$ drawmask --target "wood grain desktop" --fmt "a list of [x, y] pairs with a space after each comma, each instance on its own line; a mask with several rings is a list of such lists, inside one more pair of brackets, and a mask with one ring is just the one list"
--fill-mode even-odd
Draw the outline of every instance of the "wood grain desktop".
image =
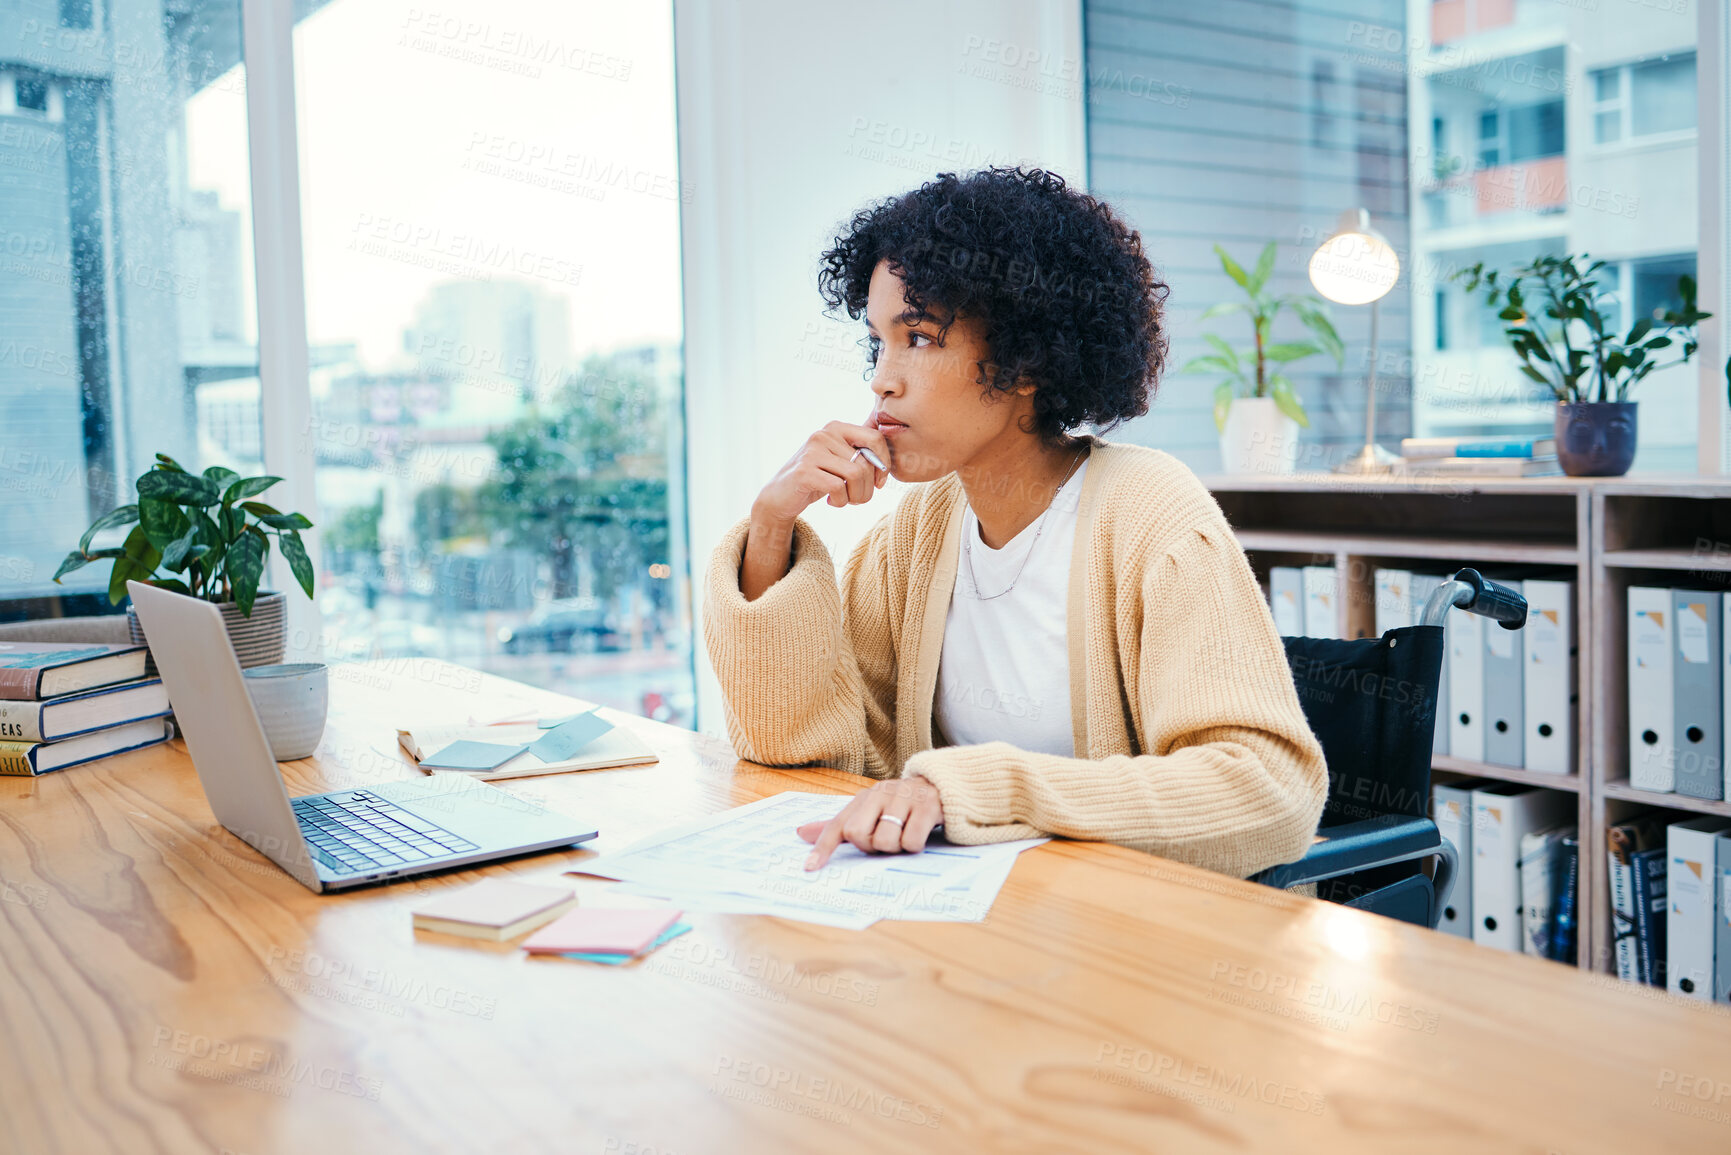
[[[181, 742], [0, 788], [0, 1146], [18, 1153], [185, 1152], [860, 1152], [1722, 1152], [1731, 1147], [1731, 1012], [1216, 875], [1114, 846], [1057, 841], [1025, 854], [984, 924], [884, 923], [857, 933], [762, 917], [692, 914], [693, 932], [623, 969], [525, 957], [516, 947], [413, 931], [413, 907], [483, 876], [575, 884], [586, 899], [611, 884], [561, 873], [668, 824], [790, 789], [850, 792], [862, 783], [830, 770], [774, 771], [738, 761], [724, 741], [609, 711], [655, 747], [661, 763], [505, 783], [602, 830], [590, 847], [333, 896], [312, 895], [214, 822]], [[456, 718], [514, 708], [557, 714], [570, 700], [441, 662], [414, 660], [333, 667], [331, 721], [316, 757], [282, 767], [291, 795], [417, 774], [393, 743], [404, 704]]]

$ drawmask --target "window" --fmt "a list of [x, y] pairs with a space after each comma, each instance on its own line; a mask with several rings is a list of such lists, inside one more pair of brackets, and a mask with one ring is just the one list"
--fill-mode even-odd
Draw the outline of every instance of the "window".
[[464, 0], [425, 10], [332, 0], [296, 26], [295, 49], [316, 486], [325, 535], [322, 606], [328, 658], [437, 656], [662, 720], [689, 723], [694, 717], [684, 520], [679, 215], [670, 4], [570, 5], [554, 0]]
[[14, 80], [15, 104], [20, 111], [29, 111], [47, 114], [49, 105], [49, 86], [43, 79], [19, 77]]
[[1479, 115], [1479, 165], [1486, 168], [1561, 155], [1564, 151], [1564, 104], [1557, 101], [1486, 110]]
[[1628, 305], [1621, 320], [1624, 330], [1640, 318], [1655, 318], [1664, 311], [1680, 309], [1682, 304], [1678, 291], [1679, 278], [1683, 276], [1696, 277], [1696, 254], [1689, 253], [1623, 262], [1623, 282], [1627, 287], [1623, 295]]
[[[1678, 274], [1692, 268], [1699, 235], [1694, 132], [1695, 8], [1660, 11], [1635, 5], [1598, 5], [1590, 14], [1576, 5], [1519, 5], [1520, 37], [1462, 29], [1447, 45], [1422, 47], [1408, 58], [1407, 115], [1412, 124], [1432, 123], [1411, 147], [1410, 170], [1423, 211], [1414, 221], [1410, 259], [1402, 262], [1413, 311], [1413, 435], [1507, 436], [1553, 419], [1553, 395], [1521, 373], [1500, 321], [1479, 294], [1469, 296], [1452, 274], [1479, 261], [1505, 273], [1539, 255], [1586, 254], [1612, 261], [1600, 274], [1618, 331], [1674, 294]], [[1656, 369], [1629, 393], [1642, 404], [1636, 471], [1694, 469], [1698, 367]], [[1444, 138], [1478, 163], [1466, 177], [1443, 177], [1430, 154]], [[1639, 61], [1613, 55], [1636, 43], [1655, 46]], [[1634, 151], [1622, 146], [1632, 141], [1659, 146]]]
[[1601, 144], [1690, 132], [1696, 128], [1696, 53], [1680, 52], [1593, 72], [1595, 142]]
[[1499, 167], [1504, 161], [1507, 149], [1503, 132], [1503, 121], [1497, 109], [1481, 112], [1478, 119], [1479, 129], [1478, 162], [1481, 167]]
[[59, 22], [62, 27], [76, 29], [91, 29], [94, 25], [94, 11], [93, 0], [59, 0]]
[[[156, 39], [148, 46], [91, 35], [71, 36], [37, 18], [38, 3], [0, 0], [0, 22], [23, 31], [0, 46], [0, 409], [0, 591], [0, 620], [45, 612], [37, 599], [71, 596], [84, 610], [106, 605], [107, 565], [90, 565], [55, 585], [52, 576], [87, 524], [133, 496], [133, 481], [162, 452], [194, 470], [215, 464], [257, 471], [258, 392], [255, 319], [251, 291], [247, 124], [239, 36], [240, 0], [143, 0], [131, 26]], [[237, 406], [224, 428], [250, 427], [253, 461], [229, 449], [245, 438], [212, 436], [199, 421], [213, 391]], [[62, 18], [89, 18], [89, 4], [61, 6]], [[212, 65], [195, 76], [183, 64], [194, 56]]]

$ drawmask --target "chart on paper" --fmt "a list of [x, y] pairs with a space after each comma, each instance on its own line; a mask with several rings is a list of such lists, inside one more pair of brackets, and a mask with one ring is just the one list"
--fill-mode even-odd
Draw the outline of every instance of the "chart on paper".
[[843, 843], [823, 870], [807, 871], [804, 866], [812, 848], [795, 834], [798, 826], [833, 817], [848, 800], [842, 796], [787, 792], [714, 816], [667, 830], [584, 866], [583, 871], [673, 893], [704, 892], [876, 918], [951, 919], [970, 922], [983, 918], [1018, 853], [1045, 840], [1037, 839], [975, 847], [938, 842], [914, 855], [871, 855]]

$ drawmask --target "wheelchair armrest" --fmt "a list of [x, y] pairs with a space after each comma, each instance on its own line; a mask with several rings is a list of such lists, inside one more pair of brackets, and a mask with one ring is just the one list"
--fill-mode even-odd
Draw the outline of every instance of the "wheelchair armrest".
[[1297, 862], [1276, 866], [1251, 877], [1253, 881], [1283, 889], [1435, 853], [1451, 854], [1452, 850], [1432, 819], [1402, 815], [1384, 815], [1376, 818], [1322, 828], [1313, 847]]

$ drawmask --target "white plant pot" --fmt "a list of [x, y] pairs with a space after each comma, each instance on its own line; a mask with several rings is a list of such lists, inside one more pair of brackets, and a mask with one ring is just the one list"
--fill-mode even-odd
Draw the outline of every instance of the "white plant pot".
[[1294, 472], [1298, 453], [1300, 427], [1295, 420], [1281, 412], [1272, 398], [1234, 398], [1231, 403], [1219, 439], [1223, 470], [1232, 474], [1289, 474]]

